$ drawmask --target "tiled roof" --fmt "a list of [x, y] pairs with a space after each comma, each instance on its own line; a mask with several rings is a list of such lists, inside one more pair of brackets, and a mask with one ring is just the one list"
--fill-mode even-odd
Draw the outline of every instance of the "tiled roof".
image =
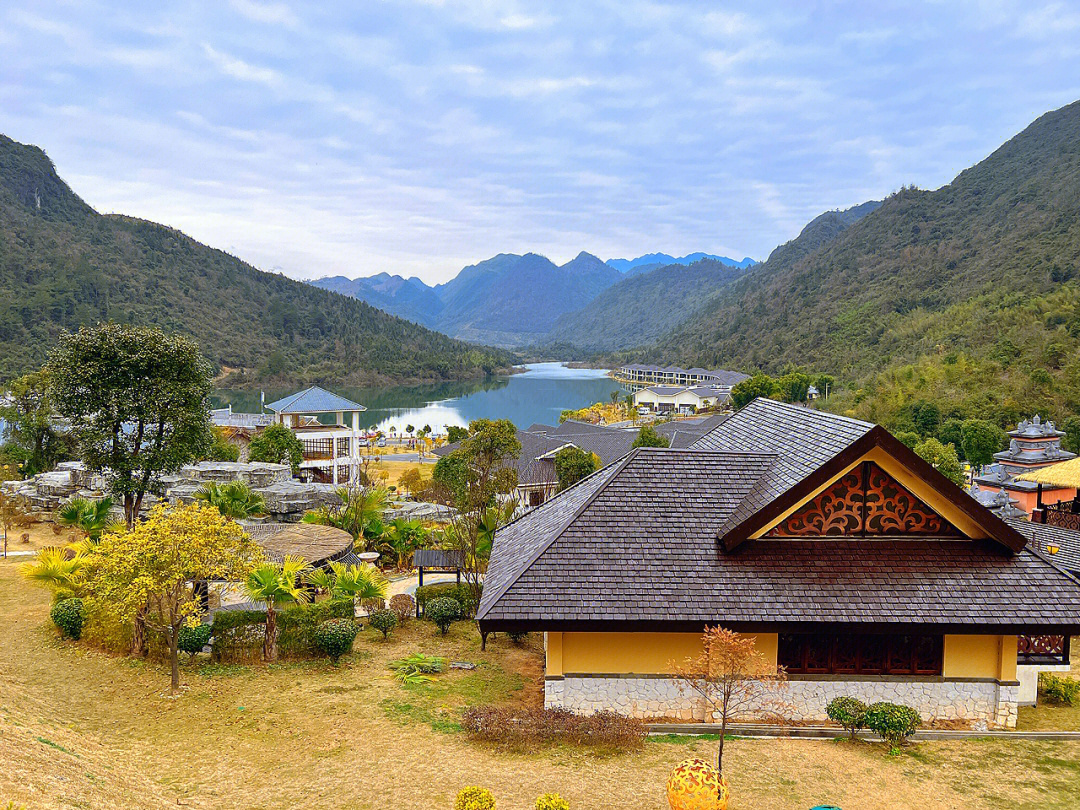
[[[882, 628], [911, 623], [1015, 633], [1017, 628], [1080, 628], [1080, 583], [1022, 543], [1022, 538], [961, 492], [957, 506], [1015, 554], [989, 541], [921, 539], [904, 540], [816, 539], [751, 540], [725, 552], [717, 538], [750, 502], [751, 513], [779, 507], [778, 490], [787, 498], [865, 446], [882, 446], [916, 471], [922, 463], [889, 435], [870, 424], [759, 399], [687, 450], [646, 448], [636, 450], [498, 532], [478, 617], [486, 628], [628, 627], [691, 630], [704, 624], [808, 628], [826, 623]], [[920, 474], [936, 487], [952, 486], [924, 463]]]
[[317, 386], [314, 386], [283, 398], [265, 406], [276, 413], [287, 414], [304, 414], [327, 413], [342, 411], [365, 411], [366, 407]]
[[526, 429], [526, 432], [537, 433], [548, 433], [556, 430], [555, 426], [539, 423], [535, 423]]
[[595, 453], [605, 466], [618, 460], [630, 452], [632, 443], [637, 437], [637, 431], [632, 431], [608, 428], [601, 431], [575, 434], [560, 434], [556, 437], [561, 441], [571, 443], [587, 452]]
[[605, 433], [609, 432], [615, 429], [605, 426], [571, 420], [567, 420], [549, 432], [549, 435], [561, 435], [591, 433], [596, 432]]
[[[1028, 538], [1033, 549], [1042, 554], [1055, 565], [1074, 573], [1080, 573], [1080, 532], [1060, 527], [1036, 523], [1026, 519], [1016, 518], [1006, 518], [1006, 523]], [[1055, 545], [1059, 550], [1054, 554], [1049, 554], [1048, 545]]]
[[776, 452], [780, 458], [768, 478], [761, 480], [753, 492], [727, 520], [720, 533], [741, 522], [874, 428], [873, 424], [764, 398], [758, 398], [734, 414], [692, 446], [696, 449], [727, 450], [749, 452]]

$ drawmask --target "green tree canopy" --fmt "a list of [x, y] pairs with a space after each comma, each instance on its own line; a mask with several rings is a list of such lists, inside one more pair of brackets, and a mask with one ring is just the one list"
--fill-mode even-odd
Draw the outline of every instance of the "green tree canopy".
[[669, 439], [656, 431], [651, 425], [646, 425], [641, 428], [637, 437], [632, 444], [632, 448], [645, 447], [656, 447], [665, 448], [669, 447], [670, 443]]
[[295, 473], [303, 459], [303, 443], [288, 427], [276, 423], [268, 426], [252, 438], [249, 447], [249, 457], [251, 461], [274, 463], [289, 463]]
[[447, 439], [449, 443], [455, 443], [462, 440], [468, 436], [468, 429], [464, 427], [450, 425], [452, 426], [447, 426]]
[[599, 468], [600, 460], [595, 454], [586, 452], [573, 446], [563, 448], [557, 452], [554, 458], [554, 464], [560, 492], [584, 478]]
[[758, 397], [771, 397], [776, 396], [777, 392], [776, 382], [773, 378], [766, 374], [759, 372], [733, 386], [731, 392], [732, 404], [737, 411]]
[[977, 419], [970, 419], [962, 422], [962, 445], [964, 457], [978, 468], [993, 462], [993, 454], [1003, 449], [1006, 443], [1006, 434], [999, 427], [988, 421]]
[[949, 418], [944, 421], [939, 429], [936, 437], [944, 444], [953, 444], [961, 458], [964, 459], [963, 436], [963, 420], [956, 418]]
[[73, 457], [74, 443], [68, 434], [58, 432], [53, 425], [53, 407], [50, 400], [46, 375], [42, 372], [35, 372], [14, 380], [7, 388], [0, 400], [0, 418], [7, 423], [5, 442], [0, 448], [0, 457], [5, 458], [18, 465], [22, 475], [28, 477], [54, 468], [58, 462]]
[[798, 403], [806, 401], [811, 379], [808, 374], [798, 371], [791, 371], [773, 381], [776, 393], [783, 401], [791, 403]]
[[157, 329], [110, 324], [82, 328], [78, 333], [65, 336], [51, 356], [47, 369], [49, 392], [59, 414], [69, 418], [81, 458], [94, 471], [109, 471], [111, 491], [123, 501], [127, 525], [132, 526], [147, 492], [158, 488], [161, 477], [204, 455], [211, 441], [207, 397], [210, 391], [212, 370], [193, 341], [179, 336], [169, 336]]
[[206, 460], [231, 462], [235, 462], [239, 459], [240, 451], [239, 447], [229, 442], [226, 437], [224, 431], [221, 427], [214, 425], [211, 430], [212, 432], [212, 439], [211, 444], [205, 455]]
[[927, 438], [914, 447], [915, 453], [929, 463], [951, 481], [960, 486], [964, 484], [964, 475], [954, 446], [950, 444], [944, 445], [935, 438]]
[[1061, 425], [1061, 429], [1064, 431], [1065, 435], [1062, 439], [1062, 447], [1069, 452], [1080, 453], [1080, 416], [1070, 416], [1065, 419]]

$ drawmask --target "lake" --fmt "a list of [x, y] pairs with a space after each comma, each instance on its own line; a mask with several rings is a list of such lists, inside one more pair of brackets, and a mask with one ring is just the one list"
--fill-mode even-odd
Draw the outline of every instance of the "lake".
[[[518, 427], [524, 429], [535, 423], [558, 425], [561, 410], [582, 408], [595, 402], [609, 400], [611, 392], [625, 390], [601, 369], [569, 368], [560, 363], [528, 364], [524, 373], [478, 381], [374, 388], [332, 387], [333, 391], [365, 406], [368, 410], [361, 414], [361, 425], [387, 431], [393, 425], [400, 433], [409, 423], [418, 428], [429, 425], [437, 432], [444, 432], [448, 425], [466, 426], [476, 418], [509, 419]], [[216, 390], [211, 397], [212, 407], [224, 407], [231, 404], [234, 412], [260, 412], [260, 392], [249, 390]], [[297, 389], [266, 390], [266, 402], [273, 402]]]

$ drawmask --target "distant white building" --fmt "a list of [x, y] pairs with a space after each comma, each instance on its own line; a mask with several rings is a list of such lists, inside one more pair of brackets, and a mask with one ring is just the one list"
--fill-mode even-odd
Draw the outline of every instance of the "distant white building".
[[360, 426], [360, 413], [366, 410], [364, 406], [319, 387], [314, 386], [276, 401], [265, 407], [273, 413], [272, 422], [286, 426], [293, 430], [304, 445], [303, 459], [300, 469], [309, 473], [314, 480], [334, 484], [354, 483], [358, 480], [363, 449], [362, 432]]
[[684, 414], [690, 414], [713, 407], [726, 405], [730, 399], [730, 388], [697, 386], [691, 387], [669, 386], [650, 386], [634, 393], [633, 398], [635, 407], [643, 406], [654, 412], [676, 412]]

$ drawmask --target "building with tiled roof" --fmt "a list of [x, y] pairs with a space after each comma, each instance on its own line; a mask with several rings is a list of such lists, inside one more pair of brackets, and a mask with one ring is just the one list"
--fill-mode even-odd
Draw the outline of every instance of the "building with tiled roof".
[[[545, 704], [584, 713], [608, 708], [642, 717], [704, 718], [704, 708], [670, 679], [671, 662], [699, 654], [703, 628], [719, 625], [753, 636], [760, 652], [788, 672], [782, 711], [793, 721], [822, 721], [827, 701], [841, 694], [912, 705], [927, 722], [960, 720], [981, 727], [1014, 727], [1019, 699], [1018, 638], [1068, 637], [1080, 630], [1080, 582], [1032, 544], [1029, 536], [997, 517], [879, 426], [810, 409], [759, 398], [685, 449], [637, 448], [497, 532], [477, 618], [482, 631], [538, 631], [546, 634]], [[777, 707], [762, 705], [763, 716]]]
[[1076, 454], [1064, 450], [1060, 445], [1065, 432], [1058, 430], [1052, 421], [1043, 422], [1038, 414], [1031, 419], [1022, 420], [1014, 430], [1009, 432], [1010, 442], [1008, 449], [994, 454], [995, 463], [985, 466], [973, 480], [983, 493], [1003, 491], [1015, 503], [1018, 509], [1029, 515], [1046, 506], [1075, 499], [1078, 491], [1076, 485], [1043, 484], [1027, 479], [1030, 473], [1050, 468], [1076, 458]]
[[632, 388], [659, 385], [675, 386], [683, 388], [701, 385], [720, 388], [730, 392], [730, 388], [748, 377], [745, 373], [726, 370], [708, 370], [701, 368], [686, 369], [674, 366], [663, 367], [654, 365], [634, 364], [625, 364], [613, 370], [613, 377]]
[[300, 471], [302, 476], [316, 481], [335, 484], [356, 481], [359, 477], [364, 440], [360, 425], [360, 414], [367, 409], [360, 404], [317, 386], [312, 386], [264, 406], [273, 413], [273, 422], [290, 428], [303, 443], [304, 448]]

